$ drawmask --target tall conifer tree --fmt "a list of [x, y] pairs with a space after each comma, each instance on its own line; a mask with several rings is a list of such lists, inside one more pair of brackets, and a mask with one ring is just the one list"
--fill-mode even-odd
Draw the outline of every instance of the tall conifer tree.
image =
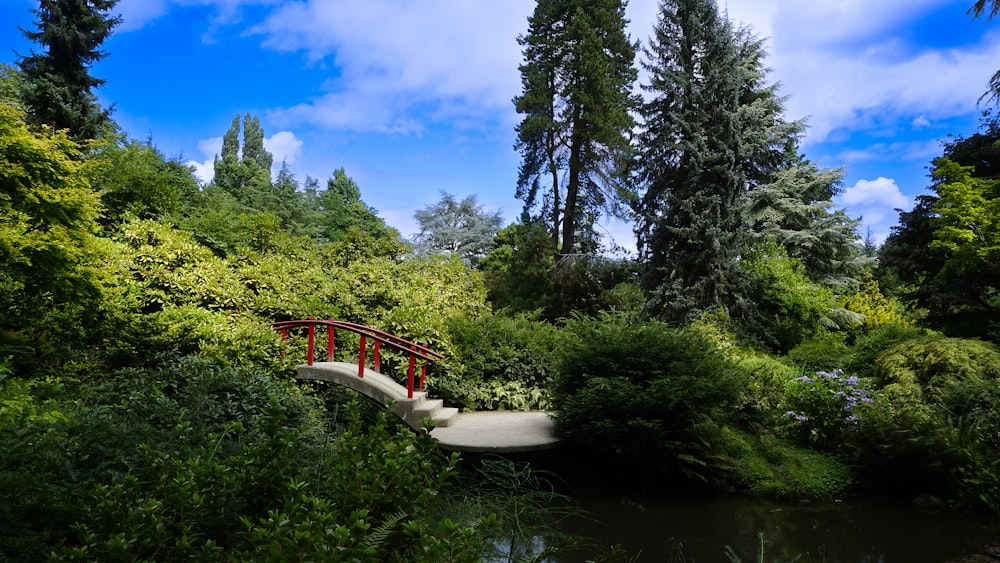
[[649, 83], [642, 87], [652, 96], [640, 109], [644, 122], [639, 138], [639, 179], [646, 189], [639, 204], [638, 246], [647, 264], [645, 279], [653, 312], [681, 322], [709, 309], [731, 309], [745, 292], [736, 262], [745, 234], [738, 205], [745, 192], [745, 177], [738, 158], [739, 133], [737, 116], [740, 96], [739, 63], [729, 23], [719, 16], [714, 0], [664, 0], [650, 45], [644, 51], [644, 66], [650, 73]]
[[518, 39], [524, 50], [525, 61], [520, 67], [523, 91], [513, 102], [524, 118], [517, 128], [518, 138], [516, 146], [522, 156], [517, 196], [525, 202], [525, 220], [535, 206], [542, 205], [541, 217], [550, 230], [555, 245], [564, 255], [589, 250], [579, 243], [595, 238], [587, 231], [600, 211], [616, 206], [619, 186], [617, 168], [620, 156], [628, 150], [628, 133], [635, 123], [629, 111], [634, 105], [631, 88], [636, 76], [634, 62], [636, 47], [625, 33], [624, 1], [620, 0], [539, 0], [529, 22], [529, 32]]
[[40, 0], [39, 7], [32, 12], [36, 15], [36, 31], [20, 30], [31, 40], [41, 46], [41, 50], [19, 58], [19, 65], [23, 73], [24, 89], [22, 96], [33, 122], [69, 131], [71, 137], [78, 140], [96, 138], [100, 130], [109, 120], [110, 111], [100, 108], [93, 90], [103, 84], [104, 80], [92, 77], [89, 72], [92, 64], [108, 55], [99, 49], [122, 19], [109, 14], [119, 0]]
[[767, 85], [763, 43], [745, 28], [736, 29], [719, 12], [714, 0], [664, 0], [650, 45], [644, 51], [644, 66], [650, 73], [649, 83], [642, 86], [650, 94], [640, 111], [643, 121], [638, 138], [637, 178], [645, 191], [636, 204], [638, 246], [647, 266], [645, 281], [652, 312], [681, 323], [708, 311], [721, 310], [742, 318], [753, 315], [753, 306], [746, 297], [747, 279], [740, 269], [739, 258], [747, 246], [750, 227], [744, 213], [750, 191], [769, 185], [777, 171], [793, 160], [803, 125], [800, 121], [787, 122], [782, 115], [784, 99], [776, 95], [777, 85]]
[[241, 117], [238, 113], [223, 138], [222, 155], [217, 155], [214, 162], [214, 181], [215, 185], [230, 193], [239, 203], [247, 207], [261, 211], [271, 211], [276, 210], [279, 202], [275, 201], [276, 194], [272, 188], [270, 169], [274, 158], [264, 147], [264, 134], [258, 118], [248, 113], [242, 117], [242, 146], [240, 143]]

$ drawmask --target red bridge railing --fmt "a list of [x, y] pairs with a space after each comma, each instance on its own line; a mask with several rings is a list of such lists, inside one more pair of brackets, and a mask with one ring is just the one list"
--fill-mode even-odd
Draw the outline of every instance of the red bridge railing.
[[443, 359], [443, 355], [431, 350], [426, 346], [415, 343], [383, 331], [359, 324], [331, 319], [306, 319], [300, 320], [279, 321], [270, 325], [281, 334], [282, 341], [287, 340], [289, 330], [306, 327], [307, 331], [307, 365], [314, 365], [316, 327], [326, 327], [327, 337], [327, 361], [333, 361], [336, 330], [341, 329], [358, 334], [360, 338], [358, 361], [358, 377], [363, 379], [367, 355], [367, 343], [369, 339], [373, 341], [373, 366], [375, 371], [380, 371], [380, 352], [383, 344], [407, 354], [409, 358], [407, 382], [408, 397], [412, 398], [414, 390], [415, 368], [418, 359], [423, 360], [419, 380], [419, 390], [424, 392], [427, 367], [428, 363]]

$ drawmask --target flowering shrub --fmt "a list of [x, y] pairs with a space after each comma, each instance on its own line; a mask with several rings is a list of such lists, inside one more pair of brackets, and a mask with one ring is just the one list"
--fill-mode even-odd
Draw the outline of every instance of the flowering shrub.
[[860, 422], [859, 412], [864, 406], [872, 403], [870, 391], [857, 376], [845, 377], [842, 370], [838, 369], [831, 372], [818, 371], [813, 377], [805, 376], [794, 379], [786, 389], [785, 402], [785, 417], [788, 423], [788, 429], [792, 436], [806, 443], [823, 447], [835, 447], [845, 431], [857, 430]]

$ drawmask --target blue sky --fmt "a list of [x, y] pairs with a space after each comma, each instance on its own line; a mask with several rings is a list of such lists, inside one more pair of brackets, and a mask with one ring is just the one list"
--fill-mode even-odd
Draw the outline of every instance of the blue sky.
[[[360, 185], [363, 199], [406, 236], [417, 230], [412, 212], [438, 202], [441, 190], [461, 198], [475, 193], [480, 204], [512, 221], [522, 206], [513, 196], [519, 159], [512, 147], [517, 116], [510, 100], [520, 92], [518, 35], [525, 31], [534, 0], [121, 0], [117, 8], [125, 21], [103, 47], [111, 54], [91, 71], [108, 82], [98, 93], [103, 103], [115, 105], [114, 119], [134, 138], [151, 137], [161, 152], [191, 163], [205, 176], [235, 113], [259, 115], [277, 164], [285, 160], [301, 182], [308, 175], [324, 181], [340, 166]], [[911, 208], [913, 197], [926, 191], [928, 166], [949, 134], [973, 134], [982, 108], [976, 104], [1000, 61], [1000, 24], [971, 19], [965, 12], [974, 1], [922, 0], [719, 0], [731, 19], [747, 24], [767, 40], [772, 81], [781, 82], [789, 119], [806, 118], [809, 126], [802, 149], [805, 156], [825, 167], [846, 167], [845, 192], [838, 201], [881, 241], [898, 218], [893, 208]], [[32, 48], [16, 27], [32, 29], [34, 0], [3, 0], [0, 9], [0, 62], [13, 63]], [[657, 16], [657, 0], [632, 0], [627, 7], [631, 37], [646, 42]], [[629, 226], [614, 221], [606, 227], [618, 244], [633, 247]]]

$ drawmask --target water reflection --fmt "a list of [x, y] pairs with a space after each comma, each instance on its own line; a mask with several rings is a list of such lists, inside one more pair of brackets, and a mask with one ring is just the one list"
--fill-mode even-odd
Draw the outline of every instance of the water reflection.
[[[766, 534], [766, 561], [787, 561], [801, 554], [801, 561], [885, 563], [911, 563], [952, 561], [971, 554], [985, 555], [984, 545], [1000, 543], [1000, 519], [995, 516], [920, 510], [899, 502], [855, 499], [824, 503], [785, 503], [750, 497], [729, 495], [689, 497], [640, 497], [601, 492], [586, 492], [575, 495], [582, 508], [593, 515], [594, 520], [574, 518], [566, 524], [568, 531], [590, 537], [605, 546], [620, 544], [640, 562], [684, 561], [689, 562], [727, 561], [724, 547], [730, 545], [743, 562], [758, 561], [759, 532]], [[559, 559], [563, 562], [584, 561], [594, 555], [580, 554]]]

